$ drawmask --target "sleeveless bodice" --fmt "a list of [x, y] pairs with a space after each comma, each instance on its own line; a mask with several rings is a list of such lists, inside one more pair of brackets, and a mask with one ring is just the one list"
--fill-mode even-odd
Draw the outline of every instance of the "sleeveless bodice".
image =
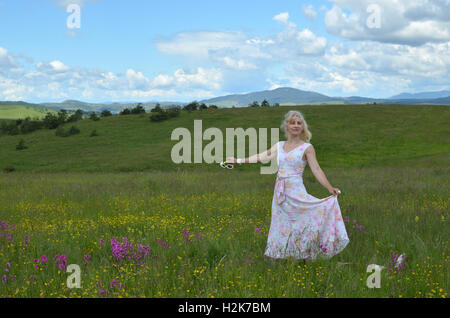
[[301, 177], [306, 166], [307, 162], [302, 159], [305, 150], [311, 144], [306, 142], [300, 145], [288, 152], [286, 152], [283, 148], [285, 144], [285, 141], [280, 141], [278, 144], [278, 153], [277, 157], [278, 169], [278, 177], [284, 178], [296, 175]]

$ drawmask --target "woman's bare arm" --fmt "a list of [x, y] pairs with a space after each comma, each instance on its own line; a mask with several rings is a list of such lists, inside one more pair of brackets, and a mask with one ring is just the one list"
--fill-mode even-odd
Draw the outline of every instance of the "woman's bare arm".
[[[278, 143], [277, 143], [272, 146], [272, 147], [265, 151], [259, 154], [256, 154], [246, 158], [242, 158], [242, 163], [250, 163], [267, 162], [271, 160], [277, 156], [278, 148]], [[226, 162], [232, 163], [236, 163], [237, 159], [233, 157], [227, 157]]]
[[333, 187], [329, 182], [326, 177], [317, 160], [314, 147], [311, 144], [305, 151], [305, 155], [312, 172], [319, 183], [326, 188], [329, 192], [333, 194], [338, 191], [340, 190], [338, 189]]

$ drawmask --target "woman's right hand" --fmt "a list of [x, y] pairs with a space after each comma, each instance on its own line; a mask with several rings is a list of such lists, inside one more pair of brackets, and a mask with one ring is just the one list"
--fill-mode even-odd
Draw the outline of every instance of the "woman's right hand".
[[224, 162], [229, 163], [237, 163], [237, 159], [233, 157], [227, 157], [226, 161]]
[[329, 192], [333, 195], [337, 197], [341, 192], [340, 189], [333, 187], [332, 186], [329, 190]]

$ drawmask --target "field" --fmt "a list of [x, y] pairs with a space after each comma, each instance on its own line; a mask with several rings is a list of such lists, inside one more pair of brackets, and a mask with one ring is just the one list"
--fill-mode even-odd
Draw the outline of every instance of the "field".
[[[450, 146], [448, 125], [450, 114], [448, 107], [431, 106], [339, 106], [300, 106], [296, 107], [227, 109], [188, 113], [161, 123], [150, 123], [147, 114], [103, 118], [97, 122], [86, 120], [75, 123], [82, 133], [65, 138], [55, 136], [54, 131], [40, 130], [28, 135], [0, 136], [0, 168], [13, 165], [16, 171], [0, 174], [0, 296], [8, 297], [325, 297], [448, 297], [449, 287], [449, 186], [448, 182]], [[260, 175], [260, 165], [244, 165], [232, 170], [219, 169], [217, 164], [196, 164], [176, 165], [170, 162], [170, 149], [177, 141], [170, 141], [170, 132], [177, 127], [193, 128], [193, 119], [203, 119], [203, 131], [208, 127], [279, 127], [284, 114], [289, 109], [302, 110], [313, 134], [312, 141], [320, 164], [331, 184], [343, 190], [338, 199], [351, 243], [333, 259], [301, 262], [292, 260], [270, 261], [263, 256], [267, 240], [275, 175]], [[67, 289], [65, 266], [77, 263], [81, 269], [81, 288]], [[381, 287], [371, 289], [366, 286], [368, 263], [387, 267], [381, 272]], [[309, 193], [321, 198], [329, 195], [306, 167], [304, 181]], [[400, 271], [392, 267], [393, 253], [406, 254], [406, 264]], [[17, 151], [14, 147], [23, 137], [28, 149]], [[99, 137], [88, 137], [93, 128], [99, 133]]]
[[15, 105], [0, 105], [0, 119], [19, 119], [19, 118], [23, 119], [29, 117], [33, 119], [36, 118], [42, 119], [48, 113], [46, 112], [56, 113], [56, 111], [45, 108], [35, 107], [31, 106]]

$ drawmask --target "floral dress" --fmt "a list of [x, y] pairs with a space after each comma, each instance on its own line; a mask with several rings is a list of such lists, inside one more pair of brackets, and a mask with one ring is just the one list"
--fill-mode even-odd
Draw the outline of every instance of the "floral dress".
[[319, 199], [307, 193], [302, 177], [307, 161], [302, 160], [304, 152], [311, 144], [306, 142], [286, 153], [283, 148], [285, 142], [278, 142], [278, 172], [272, 204], [272, 216], [265, 255], [272, 258], [280, 258], [293, 257], [297, 259], [306, 259], [329, 258], [341, 252], [349, 242], [349, 240], [336, 195], [331, 195], [323, 199]]

